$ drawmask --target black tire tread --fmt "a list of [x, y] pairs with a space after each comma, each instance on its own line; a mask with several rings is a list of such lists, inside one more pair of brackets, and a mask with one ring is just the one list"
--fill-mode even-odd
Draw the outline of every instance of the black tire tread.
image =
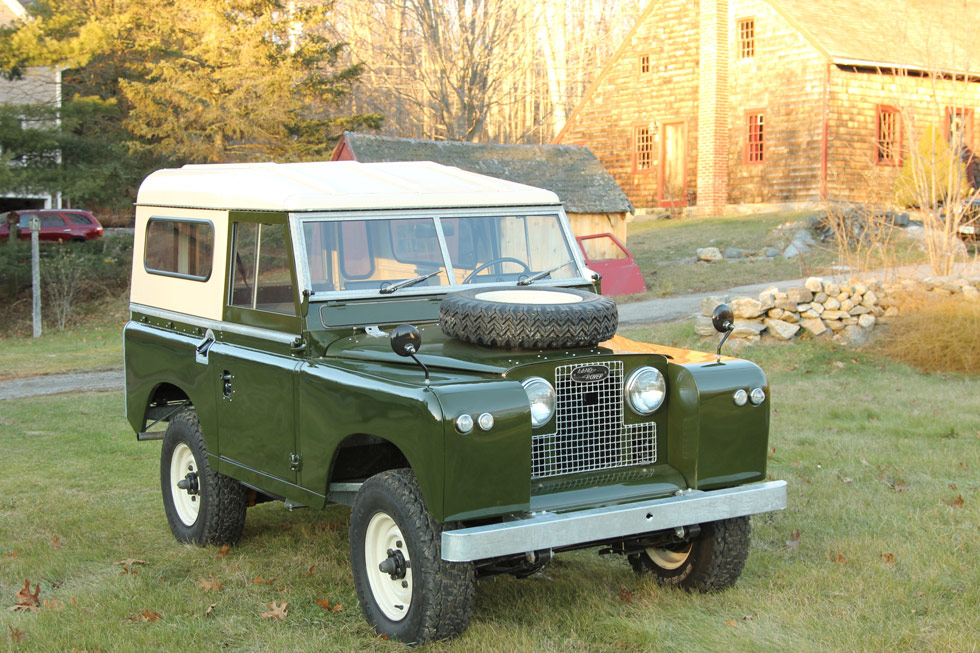
[[[208, 494], [206, 505], [202, 505], [201, 514], [205, 518], [199, 535], [182, 541], [190, 541], [201, 546], [233, 544], [239, 540], [243, 532], [248, 502], [247, 491], [238, 481], [212, 470], [208, 462], [205, 442], [197, 414], [191, 410], [185, 410], [171, 418], [165, 437], [179, 437], [178, 432], [183, 430], [185, 434], [183, 438], [190, 448], [200, 454], [198, 476], [203, 478], [199, 482]], [[181, 523], [175, 512], [167, 510], [168, 521], [174, 534], [180, 539]], [[169, 460], [161, 462], [161, 476], [169, 475]], [[170, 489], [164, 486], [164, 493]], [[170, 435], [173, 428], [174, 436]]]
[[[449, 526], [435, 522], [428, 511], [414, 474], [410, 469], [397, 469], [383, 472], [367, 480], [360, 491], [377, 489], [386, 494], [393, 502], [404, 507], [412, 524], [399, 524], [406, 538], [411, 539], [415, 545], [412, 560], [421, 559], [434, 564], [433, 573], [412, 576], [418, 590], [412, 601], [422, 600], [418, 631], [405, 640], [414, 643], [445, 639], [457, 636], [467, 627], [471, 618], [475, 596], [475, 572], [472, 564], [447, 562], [441, 559], [441, 536], [443, 529]], [[371, 599], [369, 586], [365, 583], [357, 583], [358, 597], [366, 618], [375, 628], [379, 627], [365, 607]], [[352, 560], [359, 559], [352, 538]], [[412, 535], [404, 531], [411, 529]]]
[[675, 572], [666, 572], [654, 563], [645, 552], [629, 556], [629, 562], [637, 573], [654, 575], [661, 584], [677, 586], [690, 591], [709, 592], [721, 590], [733, 585], [742, 573], [749, 553], [751, 524], [748, 515], [704, 524], [700, 535], [695, 541], [691, 556], [686, 565]]
[[[611, 298], [582, 291], [567, 289], [560, 290], [577, 294], [584, 297], [582, 302], [571, 304], [507, 304], [478, 300], [474, 296], [489, 289], [468, 289], [446, 295], [440, 305], [440, 326], [447, 336], [470, 343], [500, 348], [545, 349], [591, 347], [612, 337], [618, 328], [618, 312], [616, 304]], [[521, 288], [509, 287], [505, 290], [521, 292]]]

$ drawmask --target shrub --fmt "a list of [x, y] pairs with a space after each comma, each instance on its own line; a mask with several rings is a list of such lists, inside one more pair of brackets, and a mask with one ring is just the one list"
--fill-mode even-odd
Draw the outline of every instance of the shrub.
[[882, 345], [885, 354], [894, 359], [907, 363], [924, 372], [957, 372], [975, 374], [980, 370], [980, 305], [955, 295], [942, 298], [926, 298], [920, 297], [902, 302], [904, 313], [890, 323], [890, 336]]

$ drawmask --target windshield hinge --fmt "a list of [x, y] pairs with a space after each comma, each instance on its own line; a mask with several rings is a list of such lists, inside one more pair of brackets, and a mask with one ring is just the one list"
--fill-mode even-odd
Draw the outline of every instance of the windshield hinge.
[[302, 458], [300, 454], [294, 453], [289, 454], [290, 466], [290, 471], [301, 471], [302, 467]]

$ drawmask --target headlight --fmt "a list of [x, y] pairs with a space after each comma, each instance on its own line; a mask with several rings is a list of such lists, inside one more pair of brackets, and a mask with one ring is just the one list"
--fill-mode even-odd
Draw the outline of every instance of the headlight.
[[531, 414], [532, 426], [536, 428], [546, 424], [552, 417], [555, 407], [555, 391], [549, 382], [539, 377], [530, 377], [522, 382], [529, 401]]
[[666, 387], [664, 378], [660, 371], [652, 367], [641, 367], [633, 372], [629, 377], [626, 384], [626, 393], [630, 407], [637, 413], [641, 415], [647, 415], [656, 411], [662, 404], [666, 395]]

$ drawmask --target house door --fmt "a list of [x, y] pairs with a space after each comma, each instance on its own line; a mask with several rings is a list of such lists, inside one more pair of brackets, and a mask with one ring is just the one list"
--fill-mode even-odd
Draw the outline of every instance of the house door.
[[685, 169], [686, 153], [685, 123], [681, 122], [661, 123], [661, 147], [660, 158], [661, 162], [659, 178], [659, 201], [661, 206], [684, 206], [686, 202], [686, 173]]

